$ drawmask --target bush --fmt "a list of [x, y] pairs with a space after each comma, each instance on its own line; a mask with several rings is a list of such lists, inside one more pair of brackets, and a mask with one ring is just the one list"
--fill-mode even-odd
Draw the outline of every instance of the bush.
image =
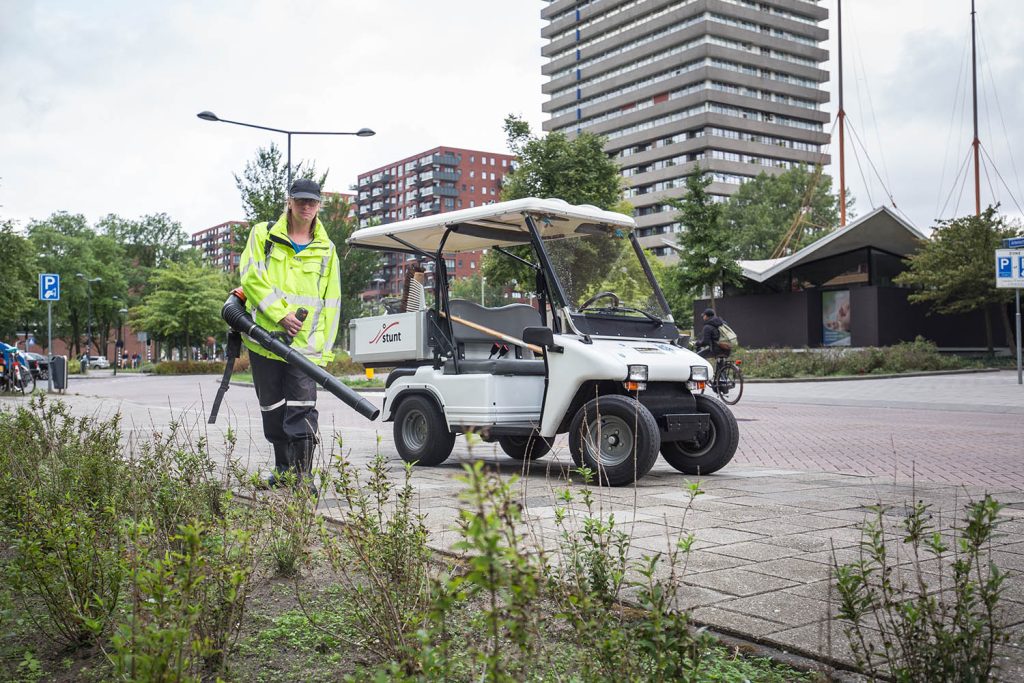
[[364, 374], [365, 370], [364, 366], [351, 360], [347, 352], [342, 351], [338, 351], [332, 361], [327, 364], [325, 370], [334, 376], [338, 376]]
[[747, 377], [768, 378], [783, 378], [829, 376], [851, 376], [871, 374], [892, 374], [980, 367], [980, 363], [949, 354], [940, 353], [934, 343], [919, 337], [911, 342], [902, 342], [893, 346], [856, 349], [831, 348], [794, 350], [786, 349], [738, 350], [735, 355], [741, 362], [744, 373]]
[[[1008, 622], [999, 609], [1005, 575], [991, 559], [991, 542], [997, 530], [1001, 505], [988, 495], [967, 505], [965, 518], [954, 523], [955, 538], [934, 527], [928, 505], [919, 502], [902, 515], [898, 527], [886, 520], [886, 509], [877, 505], [874, 517], [864, 522], [861, 546], [862, 560], [836, 568], [836, 583], [840, 599], [839, 618], [846, 626], [846, 635], [858, 667], [873, 680], [889, 676], [898, 681], [986, 681], [993, 673], [995, 646], [1008, 640]], [[910, 569], [899, 566], [909, 558], [900, 555], [909, 555]]]
[[[193, 360], [191, 361], [162, 361], [153, 366], [151, 371], [158, 375], [183, 375], [206, 374], [222, 374], [225, 366], [223, 361], [203, 361]], [[235, 360], [233, 372], [238, 373], [249, 371], [249, 358], [245, 356]]]

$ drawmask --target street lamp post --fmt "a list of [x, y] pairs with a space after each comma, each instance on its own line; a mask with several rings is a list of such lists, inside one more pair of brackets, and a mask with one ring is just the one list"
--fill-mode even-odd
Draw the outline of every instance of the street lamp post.
[[375, 135], [375, 131], [365, 127], [353, 132], [319, 131], [294, 131], [223, 119], [209, 110], [198, 113], [197, 117], [206, 121], [226, 123], [286, 134], [287, 138], [287, 159], [288, 187], [290, 188], [292, 181], [291, 148], [291, 139], [293, 135], [352, 135], [360, 137], [367, 137]]
[[115, 347], [114, 372], [112, 373], [116, 376], [118, 366], [123, 356], [124, 345], [123, 336], [123, 329], [124, 315], [129, 311], [125, 308], [120, 308], [118, 311], [119, 316], [118, 337]]
[[87, 324], [88, 334], [87, 341], [86, 362], [83, 366], [83, 373], [87, 374], [89, 361], [92, 357], [92, 345], [93, 341], [92, 326], [91, 291], [91, 284], [102, 282], [102, 278], [89, 278], [81, 273], [76, 273], [76, 277], [85, 281], [87, 288]]

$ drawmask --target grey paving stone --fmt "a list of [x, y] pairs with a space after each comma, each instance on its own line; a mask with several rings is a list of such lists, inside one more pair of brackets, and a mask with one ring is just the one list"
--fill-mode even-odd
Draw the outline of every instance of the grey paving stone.
[[782, 622], [791, 626], [798, 626], [818, 622], [827, 618], [827, 606], [819, 601], [814, 599], [781, 591], [745, 597], [741, 597], [726, 601], [718, 602], [715, 606], [728, 610], [765, 619]]
[[799, 583], [813, 583], [825, 579], [829, 576], [829, 566], [803, 559], [799, 556], [782, 559], [755, 563], [749, 566], [750, 570], [771, 576], [775, 576]]
[[763, 619], [745, 614], [736, 613], [713, 606], [695, 608], [692, 613], [693, 620], [698, 623], [711, 626], [715, 629], [744, 637], [762, 637], [769, 634], [790, 628], [780, 622]]
[[762, 542], [749, 541], [740, 543], [712, 547], [702, 550], [701, 552], [727, 555], [751, 561], [768, 561], [792, 556], [798, 553], [799, 551]]
[[709, 588], [732, 596], [750, 596], [778, 590], [796, 585], [793, 581], [782, 578], [754, 572], [744, 568], [735, 568], [703, 573], [685, 577], [684, 581], [688, 584]]

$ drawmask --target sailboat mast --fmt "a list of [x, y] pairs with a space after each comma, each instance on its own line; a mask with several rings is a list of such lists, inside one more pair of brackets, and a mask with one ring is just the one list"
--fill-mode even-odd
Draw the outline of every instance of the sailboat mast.
[[837, 0], [838, 6], [837, 18], [838, 22], [838, 91], [839, 106], [837, 118], [839, 131], [839, 193], [840, 215], [840, 227], [846, 226], [846, 205], [845, 164], [845, 120], [843, 74], [842, 24], [842, 0]]
[[975, 16], [975, 0], [971, 0], [971, 27], [972, 49], [973, 119], [973, 130], [974, 134], [972, 143], [974, 162], [975, 195], [976, 203], [976, 215], [981, 215], [980, 176], [980, 143], [978, 131], [978, 108], [977, 75], [976, 39]]

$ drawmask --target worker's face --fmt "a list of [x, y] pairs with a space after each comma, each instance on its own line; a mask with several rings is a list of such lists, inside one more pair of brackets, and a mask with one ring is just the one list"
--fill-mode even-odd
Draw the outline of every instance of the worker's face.
[[294, 215], [305, 221], [311, 221], [317, 213], [320, 204], [317, 200], [311, 199], [289, 199], [289, 205]]

